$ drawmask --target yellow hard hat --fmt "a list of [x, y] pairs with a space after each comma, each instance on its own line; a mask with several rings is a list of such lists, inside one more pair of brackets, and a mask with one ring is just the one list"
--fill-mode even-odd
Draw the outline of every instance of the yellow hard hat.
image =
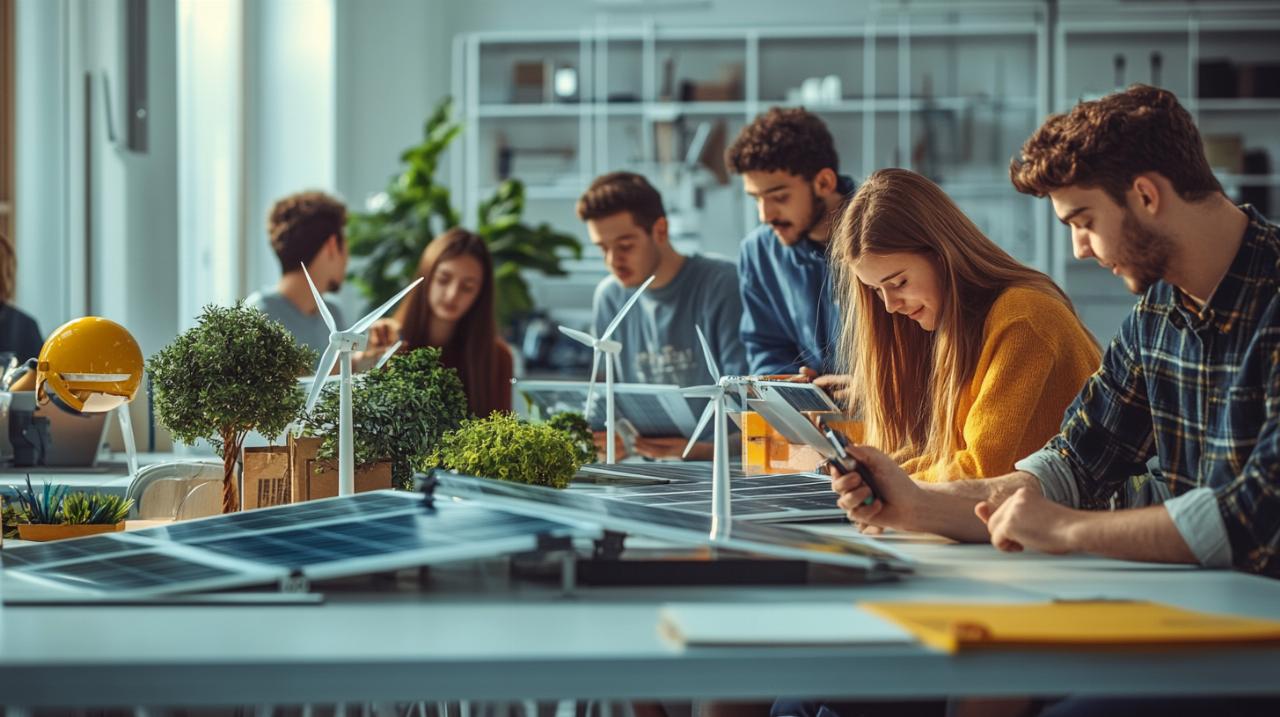
[[42, 402], [47, 398], [74, 412], [95, 413], [108, 411], [133, 399], [141, 383], [144, 370], [143, 355], [135, 339], [123, 326], [102, 317], [85, 317], [70, 321], [53, 332], [45, 343], [38, 358], [36, 384], [37, 398]]

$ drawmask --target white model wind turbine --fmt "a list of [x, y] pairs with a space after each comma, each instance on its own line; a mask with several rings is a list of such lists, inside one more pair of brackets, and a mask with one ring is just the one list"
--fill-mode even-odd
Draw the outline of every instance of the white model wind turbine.
[[564, 326], [559, 326], [560, 331], [571, 338], [593, 349], [592, 367], [586, 404], [584, 412], [589, 419], [593, 403], [595, 382], [601, 353], [608, 356], [605, 362], [606, 370], [606, 463], [611, 464], [616, 463], [615, 434], [616, 421], [613, 390], [615, 362], [622, 347], [621, 343], [610, 338], [619, 325], [647, 287], [656, 279], [656, 275], [648, 278], [634, 293], [610, 323], [600, 337], [595, 337], [590, 334]]
[[[319, 312], [330, 332], [329, 344], [319, 362], [306, 405], [308, 413], [312, 410], [335, 364], [341, 359], [340, 380], [339, 450], [338, 462], [339, 466], [338, 496], [354, 495], [354, 458], [351, 391], [352, 383], [352, 351], [363, 349], [367, 340], [366, 332], [376, 321], [422, 281], [421, 276], [389, 300], [345, 330], [338, 330], [333, 318], [304, 265], [303, 270], [316, 303]], [[379, 362], [380, 367], [390, 356], [398, 345], [383, 356]]]
[[681, 391], [686, 397], [703, 398], [709, 399], [684, 453], [686, 457], [697, 442], [709, 421], [714, 417], [711, 524], [710, 539], [715, 540], [729, 537], [731, 514], [730, 469], [727, 420], [729, 411], [728, 401], [732, 393], [744, 390], [749, 378], [738, 376], [722, 376], [712, 354], [708, 343], [700, 327], [695, 326], [708, 368], [715, 384], [686, 388]]

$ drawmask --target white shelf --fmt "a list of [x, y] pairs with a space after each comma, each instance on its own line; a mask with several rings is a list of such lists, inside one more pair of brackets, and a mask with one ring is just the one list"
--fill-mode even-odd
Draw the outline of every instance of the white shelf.
[[478, 115], [482, 118], [529, 118], [552, 117], [577, 117], [583, 114], [583, 105], [579, 103], [570, 103], [558, 104], [546, 103], [542, 104], [534, 103], [515, 103], [511, 104], [483, 104], [478, 106]]
[[[718, 102], [598, 102], [555, 104], [481, 104], [477, 109], [480, 118], [512, 118], [579, 117], [588, 113], [598, 113], [613, 116], [643, 116], [655, 120], [665, 120], [687, 115], [744, 115], [750, 111], [749, 103], [741, 101]], [[960, 96], [962, 97], [845, 99], [834, 103], [807, 104], [807, 108], [818, 113], [917, 112], [929, 110], [960, 111], [976, 108], [988, 108], [1013, 111], [1034, 110], [1039, 105], [1035, 97], [1013, 97], [1000, 100], [982, 96]], [[783, 98], [761, 99], [758, 104], [763, 107], [788, 105]], [[1280, 110], [1280, 100], [1274, 102], [1274, 107]]]
[[1222, 184], [1237, 187], [1268, 186], [1280, 186], [1280, 174], [1258, 175], [1220, 173], [1216, 175]]
[[721, 102], [663, 102], [643, 103], [643, 113], [647, 118], [658, 121], [678, 118], [685, 115], [722, 115], [726, 114], [745, 115], [748, 111], [748, 103], [741, 101], [725, 101]]
[[[524, 185], [526, 200], [577, 200], [585, 189], [585, 185], [567, 184], [551, 185]], [[498, 187], [494, 185], [481, 188], [481, 197], [486, 198], [492, 196]]]
[[[464, 111], [464, 156], [453, 165], [468, 209], [492, 194], [491, 142], [479, 138], [496, 132], [504, 120], [554, 123], [563, 134], [576, 133], [578, 151], [565, 177], [543, 175], [543, 184], [526, 184], [531, 218], [552, 220], [560, 230], [581, 232], [570, 210], [592, 176], [627, 166], [657, 178], [665, 175], [657, 160], [659, 146], [671, 138], [654, 131], [653, 124], [688, 118], [690, 124], [723, 118], [732, 128], [773, 106], [790, 104], [780, 95], [810, 70], [808, 47], [817, 43], [815, 58], [836, 45], [850, 49], [844, 89], [850, 96], [833, 103], [804, 105], [840, 130], [841, 154], [855, 174], [896, 163], [911, 169], [912, 139], [933, 113], [970, 113], [976, 125], [996, 129], [974, 141], [997, 147], [1002, 156], [1017, 149], [1007, 145], [1049, 107], [1047, 75], [1050, 25], [1041, 10], [978, 16], [943, 13], [886, 15], [851, 24], [699, 27], [695, 25], [644, 23], [635, 30], [587, 26], [576, 34], [471, 33], [454, 43], [459, 66], [453, 84]], [[529, 45], [573, 42], [580, 41], [578, 62], [582, 103], [486, 103], [479, 101], [482, 63], [503, 44], [527, 41]], [[985, 152], [949, 167], [944, 188], [988, 211], [1015, 214], [1023, 225], [1029, 202], [1014, 191], [1000, 166], [988, 166]], [[716, 64], [741, 64], [740, 99], [725, 101], [659, 101], [665, 55], [673, 49], [684, 63], [675, 79], [711, 82]], [[745, 195], [733, 188], [703, 193], [706, 210], [724, 214], [725, 226], [701, 236], [696, 251], [732, 252], [731, 235], [755, 226], [755, 214]], [[936, 52], [947, 38], [954, 38], [961, 58], [980, 57], [979, 67], [964, 67], [991, 79], [990, 94], [1000, 85], [1020, 96], [955, 95], [951, 93], [982, 90], [985, 84], [934, 84], [938, 96], [920, 97], [922, 76], [949, 77], [950, 62]], [[546, 289], [605, 276], [598, 257], [564, 264], [573, 277], [547, 279]], [[1036, 208], [1026, 258], [1040, 268], [1048, 268], [1049, 259]], [[608, 96], [630, 96], [636, 101], [608, 102]], [[538, 142], [533, 129], [521, 141]], [[913, 50], [912, 37], [921, 39], [921, 51]], [[786, 60], [786, 68], [769, 64]], [[677, 143], [690, 141], [686, 132]]]
[[1221, 99], [1197, 99], [1187, 103], [1193, 111], [1208, 112], [1273, 112], [1280, 111], [1280, 99], [1274, 98], [1225, 98]]

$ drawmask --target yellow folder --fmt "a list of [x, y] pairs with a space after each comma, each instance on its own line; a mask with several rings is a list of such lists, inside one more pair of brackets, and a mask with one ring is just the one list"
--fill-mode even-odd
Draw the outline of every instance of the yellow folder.
[[1280, 621], [1244, 618], [1191, 611], [1157, 603], [1134, 601], [1068, 601], [1030, 604], [863, 602], [858, 604], [862, 609], [897, 623], [929, 646], [951, 653], [964, 649], [1014, 647], [1068, 647], [1143, 646], [1280, 642]]

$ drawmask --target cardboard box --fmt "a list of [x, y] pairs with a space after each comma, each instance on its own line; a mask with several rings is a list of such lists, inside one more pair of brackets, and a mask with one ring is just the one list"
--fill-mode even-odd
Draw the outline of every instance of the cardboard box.
[[291, 502], [290, 454], [287, 446], [244, 447], [242, 461], [243, 473], [242, 510], [246, 510], [287, 504]]
[[742, 450], [742, 460], [744, 471], [749, 475], [776, 474], [812, 471], [825, 460], [817, 451], [806, 445], [794, 445], [772, 428], [763, 417], [752, 411], [743, 413]]
[[[291, 468], [291, 502], [299, 502], [321, 498], [336, 497], [338, 493], [338, 474], [336, 462], [320, 460], [316, 457], [323, 439], [312, 437], [294, 437], [290, 436], [288, 448]], [[393, 488], [390, 462], [380, 462], [369, 466], [357, 467], [355, 478], [355, 493]]]

